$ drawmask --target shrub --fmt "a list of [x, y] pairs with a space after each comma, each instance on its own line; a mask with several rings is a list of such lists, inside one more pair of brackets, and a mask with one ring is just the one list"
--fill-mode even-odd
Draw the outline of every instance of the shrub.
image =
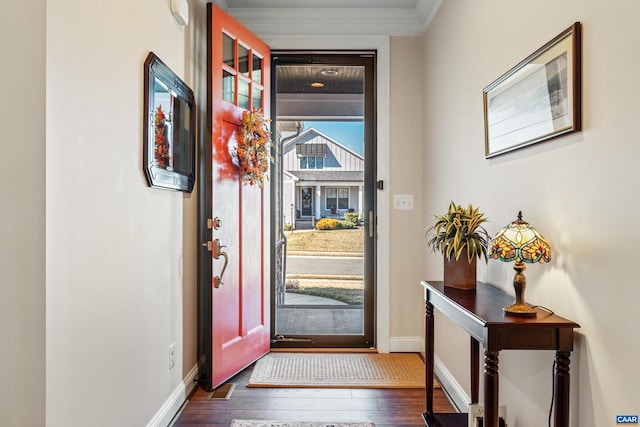
[[352, 221], [344, 220], [340, 220], [339, 223], [340, 223], [339, 226], [340, 229], [352, 229], [356, 228], [356, 224], [351, 222]]
[[346, 221], [353, 223], [355, 225], [357, 225], [359, 221], [359, 214], [355, 212], [346, 212], [344, 215], [345, 222]]
[[335, 219], [327, 218], [323, 218], [316, 223], [316, 229], [319, 230], [336, 230], [336, 229], [340, 228], [340, 221]]
[[292, 224], [288, 223], [287, 222], [284, 226], [284, 231], [291, 231], [292, 229]]
[[317, 222], [316, 227], [317, 230], [327, 230], [348, 229], [352, 229], [356, 228], [356, 225], [350, 221], [333, 219], [331, 218], [324, 218]]
[[295, 290], [300, 288], [299, 284], [299, 280], [296, 278], [288, 278], [287, 280], [286, 278], [285, 289], [288, 290]]

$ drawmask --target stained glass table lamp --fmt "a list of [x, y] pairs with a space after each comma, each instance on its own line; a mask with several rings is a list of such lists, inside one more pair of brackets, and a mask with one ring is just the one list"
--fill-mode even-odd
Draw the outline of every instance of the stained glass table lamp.
[[536, 310], [524, 302], [524, 293], [526, 286], [526, 279], [523, 272], [526, 268], [524, 263], [545, 263], [551, 261], [551, 253], [550, 246], [540, 234], [528, 223], [522, 219], [522, 212], [518, 212], [518, 220], [512, 222], [500, 231], [496, 235], [489, 243], [488, 257], [506, 262], [516, 261], [514, 268], [516, 272], [513, 282], [516, 295], [514, 304], [503, 308], [504, 312], [509, 315], [536, 317]]

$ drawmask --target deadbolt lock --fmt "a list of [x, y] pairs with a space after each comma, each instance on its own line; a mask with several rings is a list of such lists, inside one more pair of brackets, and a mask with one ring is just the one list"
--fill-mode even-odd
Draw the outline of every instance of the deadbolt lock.
[[209, 229], [213, 229], [218, 230], [221, 226], [221, 221], [219, 217], [217, 217], [213, 219], [208, 218], [207, 221], [207, 228]]

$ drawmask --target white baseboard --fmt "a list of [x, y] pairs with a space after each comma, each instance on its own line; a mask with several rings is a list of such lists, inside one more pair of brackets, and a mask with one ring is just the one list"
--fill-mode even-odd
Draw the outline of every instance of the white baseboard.
[[469, 404], [470, 404], [470, 398], [464, 390], [443, 363], [437, 356], [434, 356], [434, 368], [435, 374], [442, 387], [449, 396], [453, 403], [460, 412], [466, 412]]
[[[443, 389], [459, 412], [466, 412], [471, 399], [436, 354], [434, 356], [434, 372]], [[425, 345], [424, 338], [420, 337], [420, 343], [421, 349], [419, 350], [424, 357], [425, 354]]]
[[197, 375], [197, 365], [195, 365], [183, 380], [176, 388], [155, 415], [148, 423], [146, 427], [166, 427], [169, 425], [176, 414], [178, 412], [189, 395], [193, 390], [195, 386], [195, 379]]
[[423, 339], [420, 337], [390, 337], [390, 352], [422, 352], [424, 347], [423, 343]]

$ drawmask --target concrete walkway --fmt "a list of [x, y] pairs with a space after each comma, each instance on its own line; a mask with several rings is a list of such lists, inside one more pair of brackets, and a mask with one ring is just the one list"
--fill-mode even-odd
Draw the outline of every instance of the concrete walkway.
[[290, 293], [286, 292], [285, 295], [285, 305], [349, 305], [345, 303], [333, 299], [316, 296], [294, 293]]

